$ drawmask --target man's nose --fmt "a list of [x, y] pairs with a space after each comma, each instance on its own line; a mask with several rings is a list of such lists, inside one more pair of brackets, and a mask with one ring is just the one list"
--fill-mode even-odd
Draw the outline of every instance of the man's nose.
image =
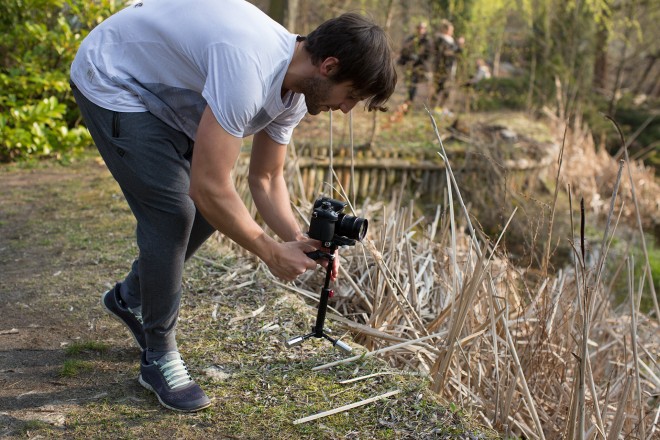
[[353, 99], [348, 99], [343, 102], [340, 106], [340, 110], [345, 114], [349, 113], [352, 109], [353, 108], [354, 108], [358, 101]]

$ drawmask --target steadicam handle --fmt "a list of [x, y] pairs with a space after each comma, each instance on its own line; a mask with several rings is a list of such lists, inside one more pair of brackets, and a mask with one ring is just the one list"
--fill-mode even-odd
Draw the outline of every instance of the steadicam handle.
[[314, 251], [306, 253], [307, 256], [311, 259], [316, 261], [317, 260], [325, 256], [325, 253], [321, 251], [317, 250], [315, 251]]

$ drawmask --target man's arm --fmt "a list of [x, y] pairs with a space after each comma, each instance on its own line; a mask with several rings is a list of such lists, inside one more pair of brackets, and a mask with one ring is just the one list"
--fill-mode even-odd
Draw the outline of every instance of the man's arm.
[[286, 145], [279, 144], [272, 140], [264, 130], [254, 135], [252, 146], [249, 174], [249, 184], [252, 197], [260, 214], [268, 226], [284, 241], [294, 241], [304, 238], [291, 208], [290, 198], [283, 171], [286, 157]]
[[[282, 240], [287, 241], [301, 240], [305, 239], [291, 208], [290, 196], [284, 176], [284, 166], [286, 158], [286, 146], [273, 141], [265, 131], [261, 131], [254, 136], [251, 155], [249, 181], [252, 197], [259, 212], [266, 223]], [[331, 276], [333, 280], [337, 277], [339, 265], [339, 259], [335, 258]], [[328, 262], [324, 260], [320, 263], [326, 268]]]
[[230, 173], [240, 153], [241, 140], [231, 135], [218, 123], [208, 105], [200, 121], [195, 144], [191, 169], [190, 195], [197, 207], [211, 225], [237, 243], [263, 260], [275, 276], [284, 280], [292, 280], [308, 269], [315, 269], [316, 263], [307, 257], [304, 253], [316, 250], [315, 240], [294, 241], [279, 243], [267, 235], [252, 218], [236, 190]]

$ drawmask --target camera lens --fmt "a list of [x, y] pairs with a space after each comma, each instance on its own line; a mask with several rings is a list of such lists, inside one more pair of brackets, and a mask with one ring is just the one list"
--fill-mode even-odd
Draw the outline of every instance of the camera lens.
[[346, 215], [340, 215], [335, 230], [335, 234], [338, 235], [347, 237], [351, 239], [361, 241], [366, 235], [368, 227], [368, 221], [363, 218]]

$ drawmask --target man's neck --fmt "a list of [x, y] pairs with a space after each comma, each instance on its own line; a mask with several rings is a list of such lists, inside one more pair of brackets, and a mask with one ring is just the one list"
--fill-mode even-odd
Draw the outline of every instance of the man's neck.
[[314, 74], [314, 70], [315, 68], [311, 61], [311, 57], [304, 47], [305, 41], [297, 41], [295, 44], [294, 52], [283, 81], [282, 86], [282, 97], [284, 97], [288, 91], [299, 92], [297, 85], [301, 79], [306, 78]]

